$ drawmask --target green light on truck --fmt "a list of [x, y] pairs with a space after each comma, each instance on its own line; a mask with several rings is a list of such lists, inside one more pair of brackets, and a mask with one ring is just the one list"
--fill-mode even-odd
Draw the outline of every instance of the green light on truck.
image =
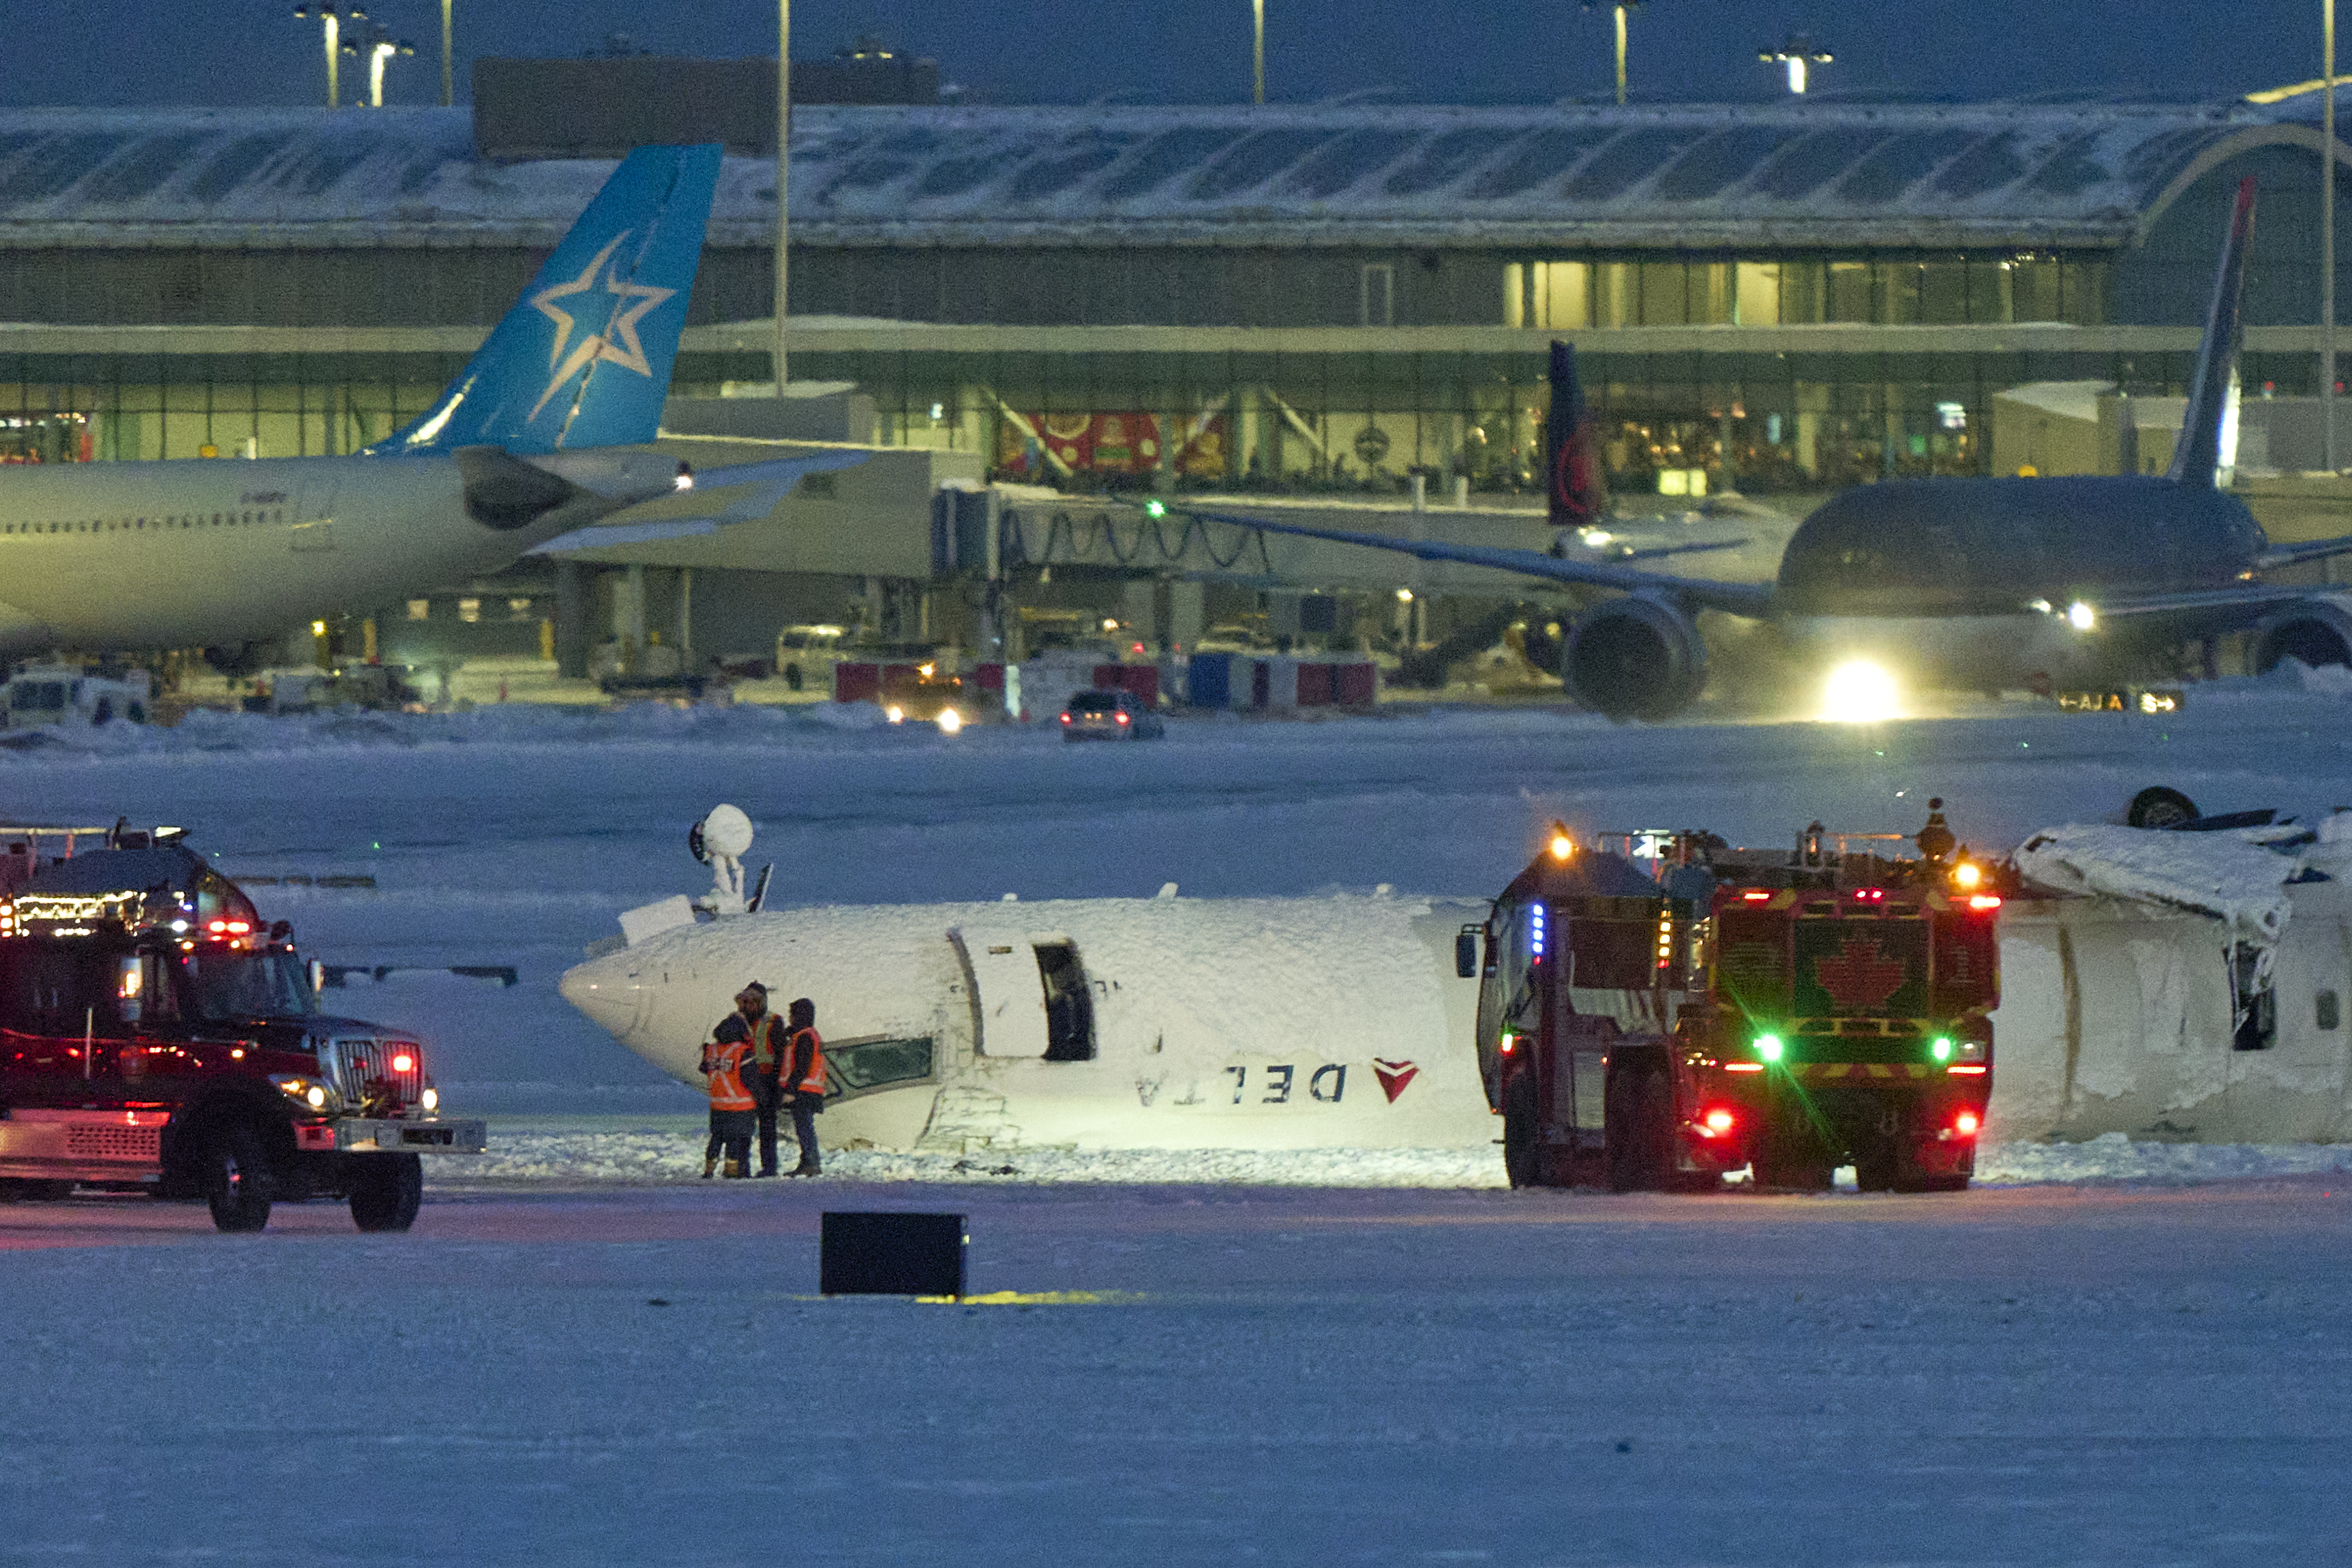
[[1784, 1051], [1783, 1042], [1775, 1035], [1767, 1034], [1758, 1037], [1753, 1043], [1755, 1051], [1760, 1058], [1768, 1062], [1780, 1061]]
[[1937, 1037], [1932, 1043], [1930, 1047], [1933, 1058], [1939, 1062], [1947, 1061], [1950, 1058], [1953, 1049], [1953, 1042], [1948, 1037]]

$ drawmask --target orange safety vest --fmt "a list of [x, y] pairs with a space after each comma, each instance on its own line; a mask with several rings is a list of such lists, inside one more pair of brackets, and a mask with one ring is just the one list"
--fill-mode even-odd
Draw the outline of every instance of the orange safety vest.
[[779, 1074], [788, 1067], [782, 1037], [785, 1022], [772, 1014], [763, 1013], [757, 1020], [750, 1023], [748, 1030], [751, 1045], [753, 1063], [760, 1074], [772, 1076]]
[[811, 1026], [797, 1031], [793, 1035], [783, 1069], [789, 1072], [797, 1058], [802, 1039], [805, 1037], [810, 1047], [810, 1058], [807, 1071], [797, 1082], [790, 1086], [794, 1093], [814, 1093], [821, 1097], [826, 1089], [825, 1067], [822, 1038]]
[[753, 1110], [758, 1104], [742, 1082], [741, 1070], [751, 1051], [750, 1042], [739, 1040], [721, 1044], [714, 1043], [705, 1047], [703, 1060], [711, 1106], [714, 1110]]

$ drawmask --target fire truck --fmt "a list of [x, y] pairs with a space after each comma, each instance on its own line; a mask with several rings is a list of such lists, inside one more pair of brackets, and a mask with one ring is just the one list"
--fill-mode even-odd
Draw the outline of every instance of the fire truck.
[[167, 826], [134, 832], [120, 822], [112, 827], [0, 826], [0, 1196], [55, 1199], [81, 1189], [206, 1202], [221, 1231], [260, 1231], [277, 1201], [344, 1199], [362, 1231], [405, 1231], [415, 1219], [422, 1194], [423, 1157], [482, 1152], [484, 1123], [443, 1118], [421, 1047], [412, 1035], [321, 1012], [322, 967], [299, 957], [285, 922], [264, 924], [250, 900]]
[[1615, 1191], [1707, 1189], [1746, 1166], [1758, 1188], [1826, 1191], [1835, 1167], [1851, 1163], [1863, 1191], [1958, 1191], [1968, 1185], [1993, 1081], [1992, 1012], [1999, 1004], [1997, 918], [2013, 872], [1969, 858], [1937, 812], [1910, 856], [1900, 835], [1835, 835], [1814, 823], [1788, 849], [1738, 849], [1706, 832], [1603, 835], [1580, 844], [1564, 826], [1499, 897], [1485, 927], [1464, 927], [1456, 958], [1465, 976], [1480, 975], [1477, 1050], [1490, 1107], [1503, 1117], [1506, 1166], [1513, 1186], [1602, 1185]]

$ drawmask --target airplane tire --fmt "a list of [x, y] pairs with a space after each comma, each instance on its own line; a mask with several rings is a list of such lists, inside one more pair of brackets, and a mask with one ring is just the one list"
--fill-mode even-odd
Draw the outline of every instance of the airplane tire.
[[1537, 1185], [1540, 1175], [1535, 1087], [1529, 1077], [1524, 1072], [1514, 1077], [1506, 1087], [1504, 1109], [1504, 1156], [1508, 1184], [1515, 1190]]
[[2163, 786], [2151, 786], [2137, 793], [2132, 799], [2126, 812], [2126, 822], [2133, 828], [2161, 829], [2196, 819], [2200, 814], [2194, 802], [2180, 792]]
[[349, 1196], [350, 1208], [356, 1227], [362, 1232], [405, 1232], [414, 1225], [422, 1202], [422, 1159], [415, 1154], [379, 1154], [357, 1157]]
[[271, 1210], [269, 1174], [263, 1140], [250, 1128], [232, 1125], [215, 1133], [206, 1152], [206, 1199], [216, 1228], [225, 1233], [257, 1233], [266, 1228]]

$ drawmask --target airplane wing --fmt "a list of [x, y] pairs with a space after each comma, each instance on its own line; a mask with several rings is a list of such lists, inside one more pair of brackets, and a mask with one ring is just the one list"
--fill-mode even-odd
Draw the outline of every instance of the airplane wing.
[[2266, 584], [2249, 582], [2226, 589], [2128, 595], [2113, 597], [2085, 596], [2098, 617], [2109, 618], [2161, 615], [2216, 614], [2238, 610], [2252, 615], [2301, 601], [2329, 591], [2326, 585]]
[[2256, 557], [2253, 563], [2257, 569], [2265, 570], [2352, 553], [2352, 534], [2317, 541], [2272, 547]]
[[[568, 532], [526, 552], [530, 554], [554, 554], [584, 548], [630, 544], [709, 534], [722, 526], [764, 518], [802, 479], [809, 474], [835, 471], [865, 464], [872, 455], [865, 450], [839, 449], [814, 452], [792, 458], [693, 470], [688, 494], [711, 500], [709, 510], [688, 501], [689, 511], [680, 515], [670, 498], [664, 498], [664, 515], [656, 519], [593, 525]], [[721, 492], [739, 492], [727, 499]]]
[[1170, 508], [1192, 517], [1232, 525], [1390, 551], [1426, 561], [1445, 561], [1490, 568], [1555, 582], [1671, 596], [1693, 605], [1751, 618], [1765, 618], [1772, 613], [1773, 585], [1683, 577], [1621, 564], [1565, 559], [1537, 551], [1468, 546], [1305, 526], [1234, 514], [1204, 511], [1190, 508]]

